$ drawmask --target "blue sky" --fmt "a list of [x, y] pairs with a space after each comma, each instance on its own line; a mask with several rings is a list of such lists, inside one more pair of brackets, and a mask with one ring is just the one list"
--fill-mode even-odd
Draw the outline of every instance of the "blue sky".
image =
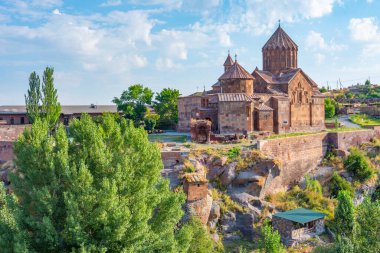
[[45, 66], [53, 66], [55, 70], [55, 81], [61, 104], [111, 104], [112, 97], [117, 96], [131, 84], [140, 83], [158, 91], [165, 87], [177, 88], [184, 95], [210, 87], [223, 72], [222, 65], [229, 49], [238, 55], [238, 61], [251, 73], [257, 65], [261, 69], [261, 48], [276, 28], [280, 19], [283, 28], [299, 46], [299, 66], [321, 86], [328, 83], [334, 88], [339, 77], [344, 86], [363, 81], [369, 76], [374, 83], [380, 83], [380, 0], [290, 0], [284, 1], [264, 0], [110, 0], [0, 0], [0, 104], [24, 104], [24, 95], [28, 87], [28, 76], [33, 70], [41, 74]]

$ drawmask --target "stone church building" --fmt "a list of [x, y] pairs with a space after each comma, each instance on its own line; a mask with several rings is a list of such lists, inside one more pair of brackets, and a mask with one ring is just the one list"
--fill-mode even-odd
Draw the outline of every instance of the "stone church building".
[[233, 60], [229, 54], [224, 64], [224, 73], [219, 77], [218, 82], [212, 86], [212, 90], [195, 93], [189, 96], [179, 97], [178, 102], [179, 119], [178, 126], [178, 131], [189, 132], [192, 125], [196, 124], [197, 120], [207, 120], [211, 122], [211, 129], [214, 133], [225, 134], [246, 133], [254, 131], [262, 131], [278, 133], [283, 133], [309, 131], [318, 131], [324, 129], [324, 96], [319, 92], [317, 84], [298, 66], [298, 47], [285, 31], [279, 26], [274, 33], [262, 48], [263, 69], [259, 70], [257, 66], [251, 74], [241, 66], [237, 60]]

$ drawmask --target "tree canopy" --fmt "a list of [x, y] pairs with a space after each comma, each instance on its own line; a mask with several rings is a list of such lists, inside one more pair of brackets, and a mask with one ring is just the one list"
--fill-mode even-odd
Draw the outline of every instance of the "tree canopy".
[[[188, 237], [179, 235], [187, 234], [183, 230], [187, 226], [177, 227], [183, 214], [181, 207], [185, 199], [183, 193], [176, 193], [170, 190], [168, 181], [160, 176], [162, 165], [159, 149], [154, 144], [150, 143], [144, 130], [135, 127], [122, 118], [118, 124], [113, 115], [107, 115], [98, 119], [98, 123], [94, 122], [89, 115], [83, 115], [80, 120], [74, 119], [69, 125], [70, 141], [62, 124], [53, 132], [49, 134], [49, 125], [45, 119], [37, 119], [30, 130], [26, 131], [15, 144], [16, 163], [18, 170], [11, 178], [14, 192], [6, 201], [5, 205], [0, 203], [1, 210], [19, 209], [19, 212], [4, 212], [9, 218], [0, 220], [0, 245], [10, 249], [10, 252], [18, 252], [17, 248], [27, 248], [31, 252], [179, 252], [181, 249], [188, 248], [191, 241]], [[14, 201], [15, 196], [19, 201]]]
[[31, 72], [29, 79], [29, 88], [25, 97], [25, 101], [28, 118], [32, 124], [38, 118], [44, 118], [48, 123], [50, 128], [55, 127], [59, 119], [61, 112], [61, 107], [58, 98], [57, 91], [54, 85], [54, 76], [53, 78], [54, 70], [52, 67], [46, 67], [43, 74], [43, 82], [41, 87], [40, 79], [36, 72]]
[[159, 122], [158, 123], [161, 128], [174, 128], [178, 121], [178, 105], [177, 107], [178, 98], [180, 94], [179, 90], [176, 89], [164, 88], [161, 92], [157, 93], [155, 98], [154, 105], [155, 112], [160, 116]]
[[329, 98], [325, 98], [325, 118], [333, 118], [335, 115], [335, 104], [333, 100]]
[[120, 97], [121, 98], [114, 97], [113, 101], [117, 106], [118, 110], [123, 112], [126, 118], [134, 121], [136, 126], [137, 126], [143, 122], [147, 110], [146, 106], [152, 103], [153, 94], [154, 94], [152, 90], [140, 84], [135, 84], [130, 86], [129, 86], [127, 90], [124, 90]]

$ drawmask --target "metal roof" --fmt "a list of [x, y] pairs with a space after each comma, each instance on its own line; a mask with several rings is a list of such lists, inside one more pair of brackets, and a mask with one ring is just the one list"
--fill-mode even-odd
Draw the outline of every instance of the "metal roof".
[[[116, 113], [117, 111], [117, 106], [115, 105], [61, 105], [61, 112], [62, 114], [66, 114], [95, 113], [103, 113], [107, 112]], [[15, 106], [0, 106], [0, 114], [26, 114], [26, 110], [25, 106], [21, 106], [17, 105]]]
[[302, 208], [298, 208], [296, 209], [295, 209], [284, 212], [277, 213], [272, 216], [274, 216], [299, 223], [303, 224], [312, 221], [323, 218], [323, 217], [327, 216], [327, 214], [319, 212], [314, 211], [309, 209]]
[[262, 111], [272, 111], [275, 110], [270, 107], [264, 104], [260, 104], [260, 105], [255, 107], [257, 110]]
[[218, 101], [221, 102], [251, 102], [252, 100], [252, 98], [244, 93], [219, 93], [217, 94], [218, 98]]

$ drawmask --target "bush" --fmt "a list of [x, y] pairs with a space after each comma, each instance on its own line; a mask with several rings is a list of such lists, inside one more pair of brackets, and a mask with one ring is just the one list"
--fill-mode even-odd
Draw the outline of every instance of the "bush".
[[265, 221], [261, 229], [261, 238], [259, 242], [259, 244], [260, 252], [269, 253], [278, 253], [283, 252], [285, 251], [280, 239], [281, 239], [280, 234], [269, 225], [268, 221]]
[[354, 190], [350, 183], [343, 178], [335, 172], [334, 172], [333, 176], [331, 179], [330, 184], [330, 188], [331, 196], [335, 198], [338, 196], [339, 191], [345, 191], [349, 193], [351, 197], [354, 197]]
[[317, 194], [322, 196], [323, 193], [321, 184], [320, 184], [318, 180], [314, 180], [312, 179], [308, 176], [305, 177], [306, 185], [306, 190], [317, 193]]
[[344, 162], [344, 165], [347, 170], [348, 171], [353, 173], [356, 179], [357, 179], [362, 182], [372, 177], [373, 173], [374, 173], [368, 160], [364, 154], [360, 150], [356, 148], [352, 148], [350, 151], [350, 154]]
[[236, 158], [240, 155], [240, 148], [238, 147], [234, 147], [230, 149], [227, 153], [228, 158], [231, 160], [235, 159]]

